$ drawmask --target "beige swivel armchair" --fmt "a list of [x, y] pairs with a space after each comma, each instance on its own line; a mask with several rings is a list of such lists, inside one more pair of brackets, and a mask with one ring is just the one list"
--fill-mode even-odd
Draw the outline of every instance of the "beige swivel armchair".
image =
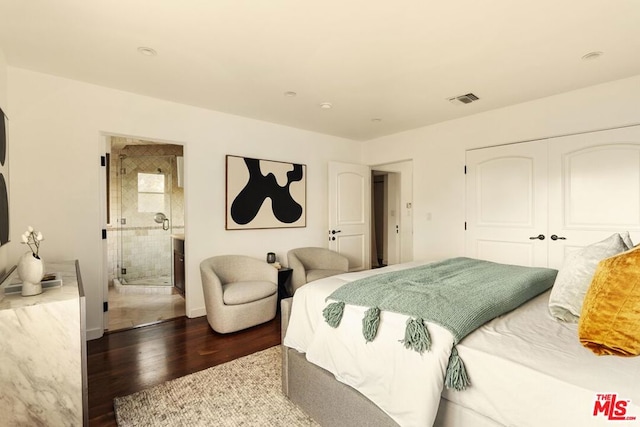
[[222, 333], [230, 333], [266, 322], [275, 317], [278, 297], [277, 289], [278, 273], [276, 269], [263, 261], [242, 255], [226, 255], [208, 258], [201, 262], [200, 267], [208, 323], [215, 332]]
[[344, 256], [325, 248], [313, 247], [307, 247], [305, 248], [298, 248], [290, 250], [287, 255], [289, 268], [293, 269], [291, 281], [291, 289], [286, 289], [291, 296], [301, 286], [314, 280], [347, 272], [349, 268], [348, 259]]

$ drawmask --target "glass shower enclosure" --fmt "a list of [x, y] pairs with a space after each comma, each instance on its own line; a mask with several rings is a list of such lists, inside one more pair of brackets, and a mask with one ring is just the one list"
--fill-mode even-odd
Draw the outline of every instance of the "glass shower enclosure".
[[119, 159], [119, 178], [120, 207], [119, 218], [118, 279], [122, 285], [152, 286], [172, 286], [172, 192], [176, 157], [169, 155], [121, 155]]

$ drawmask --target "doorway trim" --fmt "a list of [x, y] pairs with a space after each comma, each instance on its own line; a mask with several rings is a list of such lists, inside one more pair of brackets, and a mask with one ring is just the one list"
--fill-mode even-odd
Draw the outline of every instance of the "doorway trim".
[[[102, 329], [99, 335], [90, 337], [90, 339], [102, 337], [109, 326], [109, 249], [108, 241], [106, 235], [110, 227], [115, 219], [112, 214], [110, 225], [107, 221], [108, 216], [107, 211], [109, 207], [107, 200], [110, 196], [107, 192], [109, 187], [107, 183], [109, 178], [107, 174], [108, 169], [104, 163], [101, 163], [100, 170], [100, 193], [99, 197], [100, 201], [100, 226], [103, 231], [102, 250], [102, 270], [101, 274], [103, 310], [103, 314]], [[180, 142], [165, 140], [157, 138], [127, 135], [111, 132], [101, 131], [99, 134], [99, 148], [100, 156], [106, 160], [106, 153], [111, 154], [111, 139], [115, 137], [124, 138], [140, 141], [146, 141], [157, 144], [168, 144], [182, 147], [182, 159], [183, 163], [180, 168], [184, 174], [185, 169], [187, 149], [186, 144]], [[185, 235], [186, 235], [187, 209], [186, 208], [186, 190], [185, 192], [185, 199], [183, 203]], [[187, 289], [184, 290], [185, 316], [187, 312], [188, 299]], [[185, 180], [181, 179], [184, 188]], [[185, 282], [189, 279], [185, 276]], [[173, 256], [173, 249], [170, 254]], [[184, 275], [188, 275], [187, 271]]]
[[395, 191], [398, 197], [395, 205], [396, 213], [396, 219], [395, 221], [390, 218], [391, 206], [386, 210], [385, 215], [387, 215], [387, 223], [392, 225], [390, 232], [394, 232], [393, 228], [397, 223], [398, 227], [398, 237], [397, 241], [399, 248], [399, 256], [396, 263], [403, 263], [413, 261], [413, 163], [412, 159], [390, 163], [374, 165], [370, 166], [372, 173], [380, 174], [389, 173], [396, 177], [395, 183], [388, 183], [393, 187], [390, 192]]

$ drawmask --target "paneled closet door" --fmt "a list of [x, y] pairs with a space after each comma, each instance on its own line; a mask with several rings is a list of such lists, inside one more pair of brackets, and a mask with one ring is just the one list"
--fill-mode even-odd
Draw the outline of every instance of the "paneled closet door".
[[547, 266], [547, 260], [547, 167], [547, 152], [545, 143], [523, 143], [466, 151], [467, 178], [466, 211], [467, 215], [466, 248], [466, 256], [497, 262], [529, 266]]
[[640, 126], [619, 129], [593, 132], [548, 140], [549, 162], [549, 236], [558, 236], [557, 240], [549, 239], [549, 267], [560, 268], [566, 255], [579, 248], [606, 238], [615, 232], [630, 231], [634, 243], [640, 243]]

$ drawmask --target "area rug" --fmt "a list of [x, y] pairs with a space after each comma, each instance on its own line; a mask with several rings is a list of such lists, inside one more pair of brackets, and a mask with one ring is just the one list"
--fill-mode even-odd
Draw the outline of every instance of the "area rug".
[[266, 350], [220, 365], [123, 397], [114, 398], [114, 406], [117, 422], [119, 427], [163, 426], [319, 426], [315, 422], [286, 398], [281, 391], [281, 350], [279, 345]]

